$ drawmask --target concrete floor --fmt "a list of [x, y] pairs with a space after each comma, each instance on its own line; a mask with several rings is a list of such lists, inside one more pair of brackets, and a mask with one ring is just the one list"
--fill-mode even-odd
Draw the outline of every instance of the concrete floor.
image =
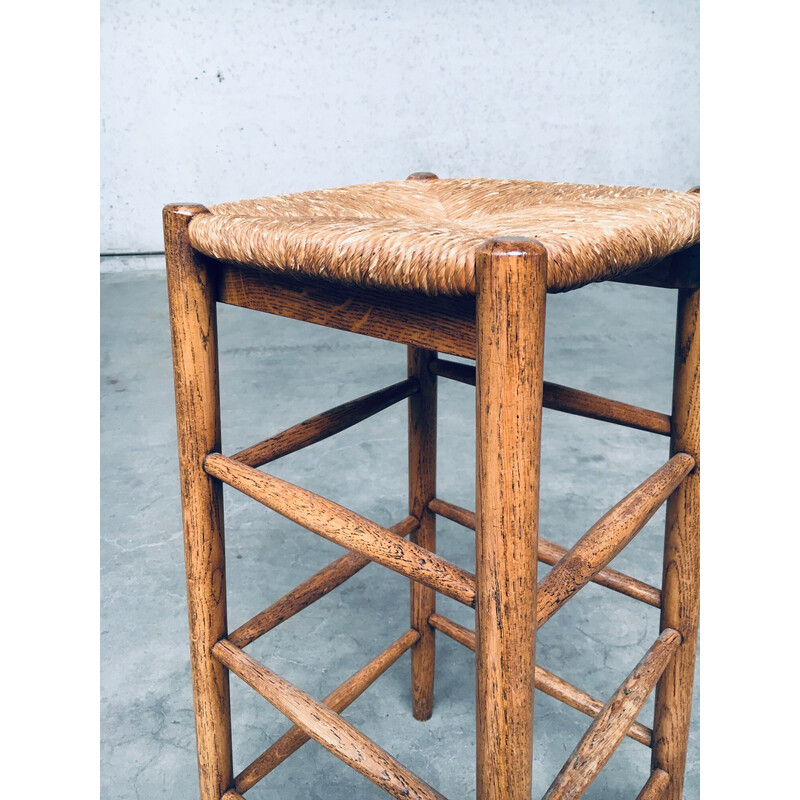
[[[102, 799], [151, 800], [197, 797], [197, 786], [184, 587], [169, 328], [163, 271], [102, 275], [102, 701]], [[405, 377], [405, 352], [402, 346], [227, 307], [220, 307], [222, 410], [225, 451], [231, 452], [324, 409]], [[548, 379], [660, 410], [669, 410], [675, 296], [672, 292], [609, 284], [549, 298], [545, 373]], [[474, 671], [471, 653], [442, 635], [438, 637], [434, 718], [422, 724], [411, 717], [407, 654], [344, 713], [346, 717], [451, 800], [474, 798]], [[320, 699], [408, 628], [408, 581], [372, 564], [339, 589], [251, 646], [253, 656]], [[542, 534], [568, 546], [604, 512], [667, 459], [664, 438], [544, 410], [541, 502]], [[317, 491], [387, 526], [406, 515], [405, 403], [333, 438], [270, 466], [275, 474]], [[539, 632], [537, 661], [600, 698], [608, 697], [658, 635], [658, 611], [591, 584]], [[230, 623], [237, 626], [342, 552], [338, 547], [299, 528], [237, 493], [226, 490]], [[312, 741], [249, 792], [247, 798], [375, 799], [387, 796]], [[474, 397], [469, 386], [440, 381], [439, 496], [471, 508], [474, 489]], [[537, 692], [534, 797], [540, 797], [588, 725], [587, 717]], [[288, 727], [281, 715], [234, 677], [232, 684], [235, 770], [245, 766]], [[634, 798], [648, 775], [649, 750], [627, 739], [584, 797]], [[613, 565], [659, 585], [663, 508]], [[440, 553], [468, 569], [474, 569], [472, 534], [445, 520], [440, 523]], [[696, 695], [685, 800], [699, 798], [699, 704]], [[470, 626], [471, 611], [443, 598], [439, 610]], [[640, 718], [650, 724], [652, 702]]]

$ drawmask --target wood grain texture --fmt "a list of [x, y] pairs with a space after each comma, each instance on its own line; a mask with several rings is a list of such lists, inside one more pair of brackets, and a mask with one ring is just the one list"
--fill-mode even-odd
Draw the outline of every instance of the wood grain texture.
[[[537, 665], [536, 670], [536, 687], [550, 696], [587, 715], [595, 718], [603, 711], [604, 703], [597, 699], [553, 673]], [[652, 746], [652, 730], [633, 719], [624, 731], [625, 735], [648, 747]]]
[[[670, 435], [670, 419], [668, 415], [613, 400], [572, 388], [544, 381], [543, 386], [543, 407], [550, 409], [668, 436]], [[475, 366], [451, 361], [447, 359], [437, 359], [431, 362], [431, 370], [437, 375], [470, 385], [475, 385]]]
[[625, 275], [609, 279], [616, 282], [660, 288], [681, 289], [687, 289], [700, 288], [700, 245], [696, 244], [664, 259], [651, 267], [641, 269]]
[[[369, 559], [354, 552], [350, 552], [324, 567], [316, 573], [228, 635], [228, 640], [237, 647], [243, 648], [305, 608], [317, 601], [342, 584], [370, 563]], [[402, 537], [409, 535], [418, 525], [417, 519], [410, 516], [388, 529], [392, 534]]]
[[581, 796], [605, 765], [624, 737], [652, 691], [659, 677], [674, 654], [681, 640], [680, 634], [672, 629], [665, 629], [633, 671], [613, 695], [579, 742], [544, 796], [542, 800], [575, 800]]
[[[419, 640], [419, 634], [412, 630], [407, 632], [327, 696], [321, 703], [337, 713], [341, 713], [410, 648]], [[308, 741], [310, 737], [302, 728], [294, 726], [277, 740], [235, 778], [236, 789], [242, 793], [247, 791]]]
[[[436, 352], [409, 347], [407, 355], [408, 378], [418, 383], [419, 391], [408, 397], [408, 445], [409, 513], [419, 520], [419, 526], [411, 533], [411, 541], [431, 552], [436, 552], [436, 517], [428, 507], [436, 492], [437, 418], [437, 379], [428, 367]], [[411, 627], [421, 634], [411, 653], [412, 698], [413, 716], [419, 720], [427, 720], [432, 716], [434, 695], [435, 633], [428, 620], [436, 609], [436, 590], [413, 580], [410, 585], [410, 609]]]
[[253, 659], [242, 650], [233, 646], [225, 639], [214, 645], [213, 652], [216, 658], [261, 695], [318, 743], [392, 796], [401, 800], [445, 800], [442, 795], [430, 787], [367, 737], [333, 711]]
[[[591, 581], [655, 607], [660, 607], [660, 590], [648, 584], [609, 567], [605, 567], [591, 577]], [[435, 513], [474, 531], [476, 524], [475, 513], [468, 510], [435, 497], [428, 506]], [[568, 552], [567, 548], [540, 536], [538, 540], [538, 561], [553, 566]]]
[[477, 443], [476, 620], [477, 797], [483, 800], [530, 800], [532, 784], [533, 715], [539, 478], [544, 330], [548, 253], [538, 241], [522, 239], [490, 239], [479, 251], [477, 269]]
[[546, 408], [615, 424], [668, 436], [670, 432], [670, 417], [665, 414], [624, 403], [554, 383], [545, 382], [543, 403]]
[[476, 650], [475, 637], [475, 632], [438, 613], [434, 613], [430, 619], [430, 624], [436, 629], [474, 652]]
[[235, 453], [232, 458], [251, 467], [256, 468], [332, 436], [362, 421], [402, 400], [418, 391], [420, 385], [416, 379], [402, 381], [323, 412], [293, 426], [263, 441]]
[[[534, 676], [535, 688], [571, 707], [593, 718], [603, 709], [604, 703], [551, 672], [536, 664]], [[475, 636], [474, 632], [442, 615], [434, 614], [429, 621], [433, 627], [471, 650], [475, 651]], [[633, 722], [627, 733], [629, 737], [647, 746], [652, 745], [652, 730], [637, 722]]]
[[408, 345], [473, 358], [475, 354], [475, 297], [428, 296], [420, 293], [372, 289], [313, 279], [302, 280], [246, 267], [225, 264], [219, 271], [219, 301], [225, 303]]
[[232, 761], [228, 673], [211, 655], [211, 648], [227, 631], [223, 512], [221, 484], [205, 473], [202, 464], [207, 452], [221, 448], [215, 294], [213, 280], [206, 259], [193, 251], [187, 236], [187, 226], [193, 216], [204, 213], [207, 209], [198, 205], [174, 205], [165, 207], [163, 215], [174, 372], [190, 645], [201, 800], [217, 800], [232, 784]]
[[663, 572], [661, 624], [680, 630], [684, 641], [657, 686], [654, 729], [653, 768], [665, 770], [671, 777], [671, 783], [665, 795], [666, 800], [678, 800], [682, 797], [693, 688], [697, 637], [699, 621], [700, 557], [700, 308], [700, 290], [681, 290], [679, 294], [672, 415], [674, 421], [671, 451], [690, 453], [696, 460], [695, 468], [668, 501]]
[[648, 780], [640, 792], [637, 796], [636, 800], [663, 800], [670, 785], [670, 775], [661, 769], [655, 769], [651, 774]]
[[307, 529], [390, 569], [434, 588], [448, 596], [472, 607], [475, 601], [474, 576], [420, 546], [396, 536], [386, 529], [346, 508], [308, 490], [241, 464], [218, 453], [213, 453], [205, 459], [204, 465], [207, 472]]
[[661, 468], [609, 511], [561, 558], [538, 586], [538, 600], [537, 625], [541, 626], [597, 573], [624, 549], [692, 469], [694, 465], [694, 459], [686, 453], [677, 453]]

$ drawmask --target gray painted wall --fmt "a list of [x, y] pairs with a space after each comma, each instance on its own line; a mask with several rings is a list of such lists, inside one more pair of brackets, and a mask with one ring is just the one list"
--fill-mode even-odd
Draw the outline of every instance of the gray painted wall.
[[171, 201], [213, 202], [360, 182], [403, 178], [411, 171], [431, 169], [441, 176], [487, 176], [686, 188], [699, 182], [699, 0], [573, 0], [428, 1], [288, 0], [104, 0], [102, 15], [101, 252], [119, 253], [161, 250], [160, 207]]

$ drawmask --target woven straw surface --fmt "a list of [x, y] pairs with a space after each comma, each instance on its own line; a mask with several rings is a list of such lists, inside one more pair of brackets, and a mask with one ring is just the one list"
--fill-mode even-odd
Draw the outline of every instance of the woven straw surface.
[[467, 179], [438, 179], [383, 182], [254, 199], [217, 205], [193, 219], [188, 230], [193, 247], [215, 258], [270, 270], [322, 277], [353, 284], [420, 291], [429, 294], [470, 294], [475, 292], [475, 252], [482, 242], [495, 236], [524, 236], [538, 239], [548, 250], [548, 290], [562, 291], [638, 269], [698, 242], [700, 194], [634, 187], [596, 186], [511, 180]]

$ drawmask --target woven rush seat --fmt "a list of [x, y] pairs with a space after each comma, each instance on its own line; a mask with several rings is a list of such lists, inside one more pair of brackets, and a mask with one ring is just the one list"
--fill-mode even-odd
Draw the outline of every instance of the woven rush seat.
[[699, 242], [700, 195], [659, 189], [478, 178], [392, 181], [274, 196], [220, 204], [193, 218], [188, 229], [192, 247], [216, 259], [273, 271], [324, 278], [355, 285], [417, 291], [432, 295], [460, 295], [476, 293], [476, 251], [488, 237], [521, 236], [538, 239], [548, 251], [547, 286], [550, 292], [569, 290], [591, 282], [613, 278], [647, 266]]

